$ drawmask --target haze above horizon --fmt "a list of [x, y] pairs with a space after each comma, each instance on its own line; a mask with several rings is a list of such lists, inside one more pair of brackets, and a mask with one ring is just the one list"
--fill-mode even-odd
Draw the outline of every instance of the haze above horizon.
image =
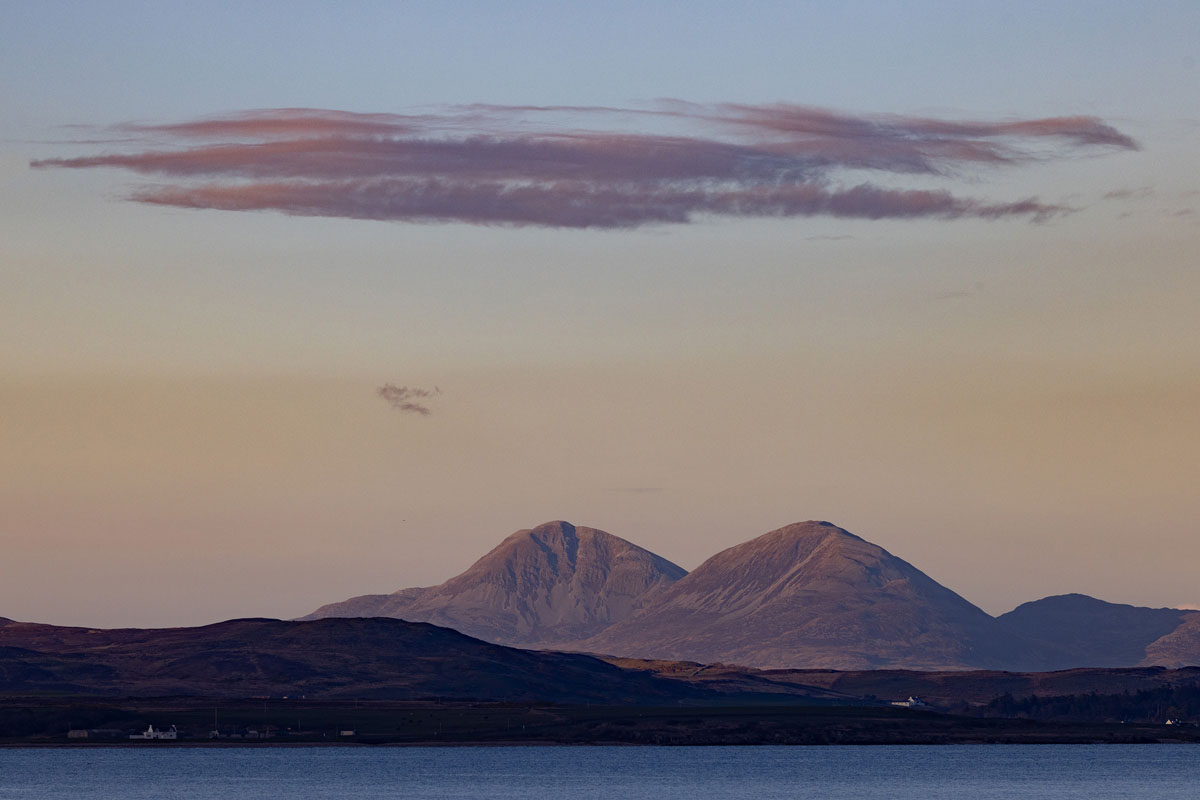
[[101, 627], [199, 624], [237, 616], [293, 617], [343, 597], [441, 583], [518, 529], [561, 518], [616, 534], [690, 569], [713, 553], [800, 519], [827, 519], [878, 544], [994, 614], [1046, 595], [1072, 592], [1151, 607], [1198, 605], [1200, 436], [1200, 184], [1200, 7], [1193, 3], [822, 4], [559, 7], [530, 4], [363, 3], [346, 8], [307, 2], [181, 6], [9, 2], [0, 34], [0, 602], [0, 617]]

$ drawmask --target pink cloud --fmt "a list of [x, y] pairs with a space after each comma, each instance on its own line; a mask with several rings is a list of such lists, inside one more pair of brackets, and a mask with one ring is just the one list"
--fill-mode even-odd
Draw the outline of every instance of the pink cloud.
[[285, 182], [148, 188], [135, 193], [134, 199], [151, 204], [236, 211], [271, 210], [293, 215], [418, 222], [461, 222], [518, 226], [538, 225], [568, 228], [630, 228], [651, 223], [686, 223], [698, 215], [758, 217], [826, 216], [869, 219], [900, 218], [940, 218], [1025, 216], [1043, 220], [1066, 209], [1030, 200], [995, 205], [958, 197], [943, 191], [891, 190], [865, 184], [842, 190], [830, 190], [810, 184], [726, 189], [694, 188], [597, 187], [576, 182], [514, 186], [499, 182], [377, 179], [362, 181]]
[[[1076, 117], [980, 123], [893, 116], [857, 116], [799, 106], [696, 105], [666, 101], [655, 109], [468, 106], [430, 114], [362, 114], [314, 109], [262, 110], [166, 125], [125, 125], [121, 130], [158, 146], [130, 151], [32, 162], [37, 168], [118, 168], [165, 179], [167, 183], [133, 189], [131, 199], [152, 204], [231, 210], [271, 210], [289, 214], [419, 222], [435, 221], [518, 226], [626, 228], [648, 224], [685, 223], [702, 216], [763, 217], [827, 216], [865, 218], [1047, 218], [1068, 209], [1034, 199], [998, 203], [957, 196], [946, 190], [887, 188], [868, 182], [843, 183], [845, 170], [874, 171], [882, 175], [947, 175], [968, 166], [1002, 167], [1094, 150], [1136, 148], [1136, 143], [1098, 119]], [[580, 128], [582, 121], [608, 127], [614, 130]]]
[[214, 117], [180, 123], [151, 125], [130, 123], [119, 128], [132, 133], [149, 134], [162, 134], [173, 137], [206, 139], [238, 136], [268, 138], [340, 134], [389, 135], [407, 132], [417, 127], [421, 118], [390, 114], [368, 114], [319, 109], [292, 108], [288, 109], [267, 109], [238, 112], [224, 117]]

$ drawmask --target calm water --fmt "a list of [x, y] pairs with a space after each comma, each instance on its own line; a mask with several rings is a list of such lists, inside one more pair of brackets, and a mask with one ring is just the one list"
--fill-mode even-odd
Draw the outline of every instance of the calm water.
[[1031, 798], [1046, 800], [1111, 798], [1168, 800], [1200, 797], [1200, 746], [1058, 746], [614, 748], [606, 747], [534, 748], [402, 748], [80, 749], [0, 750], [0, 799], [115, 798], [133, 800], [181, 797], [191, 800], [282, 797], [297, 800], [316, 798], [505, 798], [701, 800], [705, 798], [825, 798], [909, 800]]

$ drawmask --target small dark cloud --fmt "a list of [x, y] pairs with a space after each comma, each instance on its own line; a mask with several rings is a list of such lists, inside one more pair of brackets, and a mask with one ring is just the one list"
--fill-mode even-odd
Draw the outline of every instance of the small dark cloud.
[[428, 406], [419, 401], [441, 394], [441, 390], [437, 387], [431, 390], [424, 389], [419, 387], [399, 386], [388, 383], [376, 389], [376, 394], [385, 400], [392, 408], [402, 412], [409, 412], [428, 416], [431, 412]]
[[1147, 198], [1154, 196], [1155, 192], [1153, 188], [1149, 186], [1134, 188], [1124, 188], [1111, 191], [1104, 194], [1103, 198], [1107, 200], [1131, 200]]
[[632, 493], [636, 494], [655, 493], [664, 491], [664, 487], [618, 487], [616, 488], [610, 488], [606, 491], [617, 493]]
[[993, 121], [952, 120], [896, 115], [851, 114], [797, 105], [697, 104], [666, 100], [649, 108], [457, 106], [420, 114], [367, 114], [318, 109], [265, 109], [169, 124], [120, 126], [108, 132], [145, 143], [77, 158], [52, 158], [30, 162], [34, 168], [120, 168], [163, 181], [133, 189], [129, 199], [155, 205], [237, 211], [269, 210], [292, 215], [416, 222], [454, 222], [483, 225], [619, 229], [658, 224], [685, 224], [703, 217], [832, 217], [866, 219], [1027, 219], [1041, 222], [1071, 209], [1032, 198], [998, 202], [903, 185], [910, 175], [948, 180], [968, 169], [1005, 167], [1140, 147], [1133, 139], [1093, 116]]
[[1189, 217], [1195, 215], [1195, 209], [1191, 208], [1185, 208], [1174, 211], [1171, 215], [1174, 217]]
[[839, 241], [856, 239], [857, 237], [850, 235], [815, 235], [813, 236], [804, 237], [806, 241]]

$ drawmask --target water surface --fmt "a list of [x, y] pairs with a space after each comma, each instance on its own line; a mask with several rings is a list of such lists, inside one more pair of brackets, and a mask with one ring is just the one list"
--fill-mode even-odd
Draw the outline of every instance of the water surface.
[[1178, 800], [1200, 798], [1200, 747], [1189, 745], [1083, 745], [995, 746], [956, 746], [651, 748], [647, 747], [281, 748], [101, 748], [0, 750], [0, 799], [47, 800], [90, 798], [217, 800], [284, 797], [293, 800], [338, 797], [372, 800], [379, 798], [485, 798], [659, 800], [818, 798], [833, 800], [1006, 800], [1013, 797], [1055, 800], [1108, 798]]

